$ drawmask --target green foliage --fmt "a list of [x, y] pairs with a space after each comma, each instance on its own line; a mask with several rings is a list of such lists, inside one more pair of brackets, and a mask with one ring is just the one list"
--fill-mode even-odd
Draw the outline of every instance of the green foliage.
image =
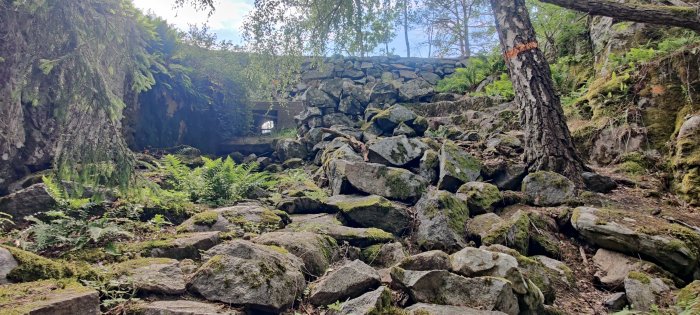
[[483, 95], [495, 97], [501, 97], [507, 100], [512, 100], [515, 96], [515, 92], [513, 87], [512, 82], [507, 74], [503, 73], [498, 79], [485, 86], [484, 91], [480, 92], [471, 93], [472, 96], [481, 96]]
[[255, 163], [245, 164], [237, 164], [230, 158], [213, 160], [203, 157], [204, 165], [195, 169], [191, 170], [175, 157], [171, 155], [164, 157], [162, 165], [168, 176], [168, 181], [177, 189], [188, 193], [192, 201], [218, 205], [231, 204], [243, 199], [251, 197], [255, 189], [268, 189], [274, 186], [275, 182], [267, 172], [258, 172], [259, 165]]
[[334, 302], [334, 303], [327, 305], [328, 310], [339, 312], [343, 310], [345, 304], [339, 301]]
[[505, 72], [505, 64], [499, 53], [495, 52], [488, 55], [482, 55], [470, 58], [467, 62], [465, 68], [457, 68], [453, 74], [439, 81], [436, 88], [437, 92], [465, 93], [473, 90], [480, 83], [490, 75]]
[[14, 223], [12, 220], [12, 215], [8, 214], [9, 213], [1, 212], [0, 210], [0, 229], [6, 225], [13, 225]]
[[79, 211], [75, 217], [69, 216], [64, 211], [50, 211], [45, 214], [47, 219], [41, 220], [31, 215], [26, 219], [34, 224], [22, 232], [23, 247], [34, 252], [62, 255], [69, 251], [74, 251], [89, 247], [111, 247], [113, 242], [125, 239], [132, 238], [131, 234], [120, 227], [117, 220], [105, 216], [97, 218], [91, 217], [84, 211]]

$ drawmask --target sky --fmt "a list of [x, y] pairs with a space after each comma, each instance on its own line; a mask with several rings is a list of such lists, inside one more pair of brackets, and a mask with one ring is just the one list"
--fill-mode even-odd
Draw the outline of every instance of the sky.
[[[133, 0], [136, 7], [146, 12], [151, 12], [163, 18], [183, 31], [189, 29], [189, 24], [193, 24], [202, 25], [208, 22], [211, 32], [216, 33], [219, 40], [231, 40], [235, 44], [242, 44], [240, 30], [246, 15], [254, 8], [253, 0], [215, 0], [216, 10], [212, 16], [208, 18], [208, 12], [198, 12], [193, 7], [173, 8], [174, 0]], [[406, 55], [405, 43], [402, 36], [397, 36], [391, 44], [390, 42], [390, 48], [394, 48], [394, 53], [402, 56]], [[427, 49], [411, 48], [412, 54], [419, 57], [427, 57]], [[413, 38], [418, 38], [422, 37], [422, 32], [415, 30], [409, 35]]]

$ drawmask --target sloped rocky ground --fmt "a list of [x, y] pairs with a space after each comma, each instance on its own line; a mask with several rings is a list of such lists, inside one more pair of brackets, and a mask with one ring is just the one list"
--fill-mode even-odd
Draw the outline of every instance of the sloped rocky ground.
[[[423, 104], [412, 109], [398, 104], [384, 109], [366, 109], [361, 124], [311, 128], [300, 138], [277, 142], [277, 162], [268, 158], [259, 159], [267, 170], [298, 169], [309, 175], [270, 194], [232, 206], [199, 212], [178, 226], [144, 238], [142, 242], [127, 244], [134, 258], [112, 264], [96, 264], [91, 267], [102, 270], [109, 281], [134, 289], [139, 300], [126, 303], [118, 311], [129, 314], [448, 314], [606, 314], [627, 308], [638, 313], [699, 314], [700, 302], [700, 210], [685, 205], [673, 195], [660, 192], [661, 179], [653, 174], [631, 176], [612, 167], [585, 174], [587, 188], [581, 189], [562, 176], [547, 172], [527, 174], [521, 159], [523, 141], [513, 104], [472, 100]], [[73, 277], [89, 269], [45, 259], [9, 246], [0, 248], [0, 280], [26, 282], [0, 286], [0, 313], [21, 314], [33, 309], [38, 314], [95, 314], [100, 295], [95, 291], [65, 280], [32, 281], [26, 275], [49, 274], [53, 278]], [[20, 202], [23, 195], [36, 200], [37, 185], [2, 200]]]

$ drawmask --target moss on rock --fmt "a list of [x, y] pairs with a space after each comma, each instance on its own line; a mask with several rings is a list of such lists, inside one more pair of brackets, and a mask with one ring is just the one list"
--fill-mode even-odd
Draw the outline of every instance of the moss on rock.
[[8, 279], [17, 282], [27, 282], [46, 279], [77, 278], [82, 279], [94, 279], [98, 277], [98, 273], [86, 263], [71, 263], [63, 261], [50, 259], [13, 247], [1, 245], [0, 246], [8, 250], [18, 262], [18, 266], [11, 271], [7, 276]]

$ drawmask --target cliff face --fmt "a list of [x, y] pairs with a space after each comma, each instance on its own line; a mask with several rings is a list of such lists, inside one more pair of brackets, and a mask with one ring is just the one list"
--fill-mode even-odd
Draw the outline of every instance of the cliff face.
[[246, 94], [236, 76], [231, 74], [236, 69], [216, 65], [233, 64], [240, 56], [229, 54], [218, 60], [215, 52], [189, 46], [164, 21], [144, 16], [127, 0], [47, 0], [43, 1], [0, 3], [0, 77], [0, 195], [6, 193], [12, 182], [28, 174], [54, 166], [79, 180], [89, 179], [104, 184], [120, 184], [128, 180], [132, 167], [131, 149], [173, 146], [187, 144], [212, 152], [221, 139], [247, 133]]
[[[135, 60], [144, 54], [141, 44], [144, 38], [133, 17], [139, 12], [124, 9], [125, 2], [117, 1], [48, 1], [0, 3], [0, 38], [0, 99], [0, 192], [4, 191], [11, 181], [31, 172], [49, 167], [55, 158], [62, 161], [79, 160], [88, 162], [113, 161], [125, 162], [126, 144], [119, 135], [121, 112], [124, 106], [124, 100], [132, 95], [134, 78], [145, 75], [137, 66]], [[119, 174], [111, 173], [108, 180], [114, 180]]]

